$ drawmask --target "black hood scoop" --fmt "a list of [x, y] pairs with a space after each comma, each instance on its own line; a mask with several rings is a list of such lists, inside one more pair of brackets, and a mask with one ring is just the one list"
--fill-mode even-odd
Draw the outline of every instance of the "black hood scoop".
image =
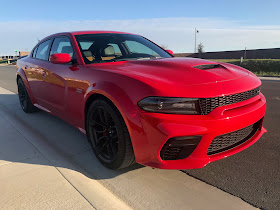
[[225, 67], [219, 64], [205, 64], [201, 65], [193, 66], [193, 68], [196, 68], [202, 70], [206, 70], [218, 68], [225, 68]]

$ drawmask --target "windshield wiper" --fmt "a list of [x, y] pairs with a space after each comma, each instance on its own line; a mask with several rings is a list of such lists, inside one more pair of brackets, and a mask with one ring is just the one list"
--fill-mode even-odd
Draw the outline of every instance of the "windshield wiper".
[[139, 57], [141, 58], [136, 58], [136, 60], [149, 60], [153, 58], [154, 57]]
[[150, 57], [141, 57], [136, 59], [139, 60], [145, 60], [156, 59], [163, 58], [161, 57], [156, 57], [152, 56]]
[[119, 59], [117, 58], [111, 60], [115, 62], [117, 61], [121, 61], [134, 60], [143, 60], [158, 59], [163, 57], [156, 57], [152, 56], [150, 57], [143, 57], [129, 58], [122, 58]]

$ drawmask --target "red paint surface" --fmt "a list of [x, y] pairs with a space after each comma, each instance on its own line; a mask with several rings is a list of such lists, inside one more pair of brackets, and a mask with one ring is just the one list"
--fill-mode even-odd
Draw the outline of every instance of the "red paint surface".
[[52, 54], [50, 57], [50, 62], [54, 64], [65, 64], [70, 62], [71, 60], [71, 58], [69, 54], [65, 53], [54, 53], [56, 54]]

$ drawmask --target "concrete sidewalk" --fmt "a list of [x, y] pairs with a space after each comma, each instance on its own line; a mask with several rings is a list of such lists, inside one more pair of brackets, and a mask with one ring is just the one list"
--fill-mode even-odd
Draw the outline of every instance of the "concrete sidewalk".
[[32, 114], [25, 114], [20, 108], [17, 95], [0, 87], [0, 187], [1, 191], [0, 202], [1, 209], [47, 209], [51, 208], [60, 209], [88, 209], [92, 208], [103, 209], [182, 209], [252, 209], [255, 208], [238, 198], [193, 178], [179, 171], [171, 170], [160, 170], [138, 165], [118, 171], [113, 171], [103, 167], [96, 159], [84, 135], [74, 128], [61, 120], [43, 112], [39, 112]]
[[[9, 97], [12, 93], [4, 89], [0, 88], [0, 187], [1, 191], [0, 202], [1, 209], [94, 209], [130, 209], [125, 203], [115, 196], [100, 183], [85, 176], [77, 172], [63, 168], [57, 167], [56, 161], [63, 161], [49, 148], [42, 152], [33, 144], [32, 139], [37, 137], [28, 134], [28, 130], [24, 131], [24, 127], [21, 127], [14, 122], [18, 120], [6, 107], [18, 103], [15, 97]], [[48, 152], [47, 157], [42, 153]], [[2, 100], [7, 97], [11, 100]], [[75, 185], [80, 185], [77, 189]]]

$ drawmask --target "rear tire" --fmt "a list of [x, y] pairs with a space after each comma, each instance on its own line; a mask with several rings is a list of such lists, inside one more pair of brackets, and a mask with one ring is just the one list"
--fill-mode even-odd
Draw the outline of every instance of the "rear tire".
[[18, 88], [18, 94], [21, 107], [24, 112], [29, 113], [36, 112], [38, 110], [32, 103], [29, 96], [24, 83], [22, 79], [20, 77], [17, 82]]
[[121, 115], [115, 106], [110, 102], [106, 100], [102, 99], [96, 99], [90, 106], [87, 113], [86, 127], [88, 139], [98, 160], [106, 167], [112, 169], [119, 169], [127, 167], [133, 165], [135, 162], [135, 158], [133, 149], [128, 131], [125, 123]]

